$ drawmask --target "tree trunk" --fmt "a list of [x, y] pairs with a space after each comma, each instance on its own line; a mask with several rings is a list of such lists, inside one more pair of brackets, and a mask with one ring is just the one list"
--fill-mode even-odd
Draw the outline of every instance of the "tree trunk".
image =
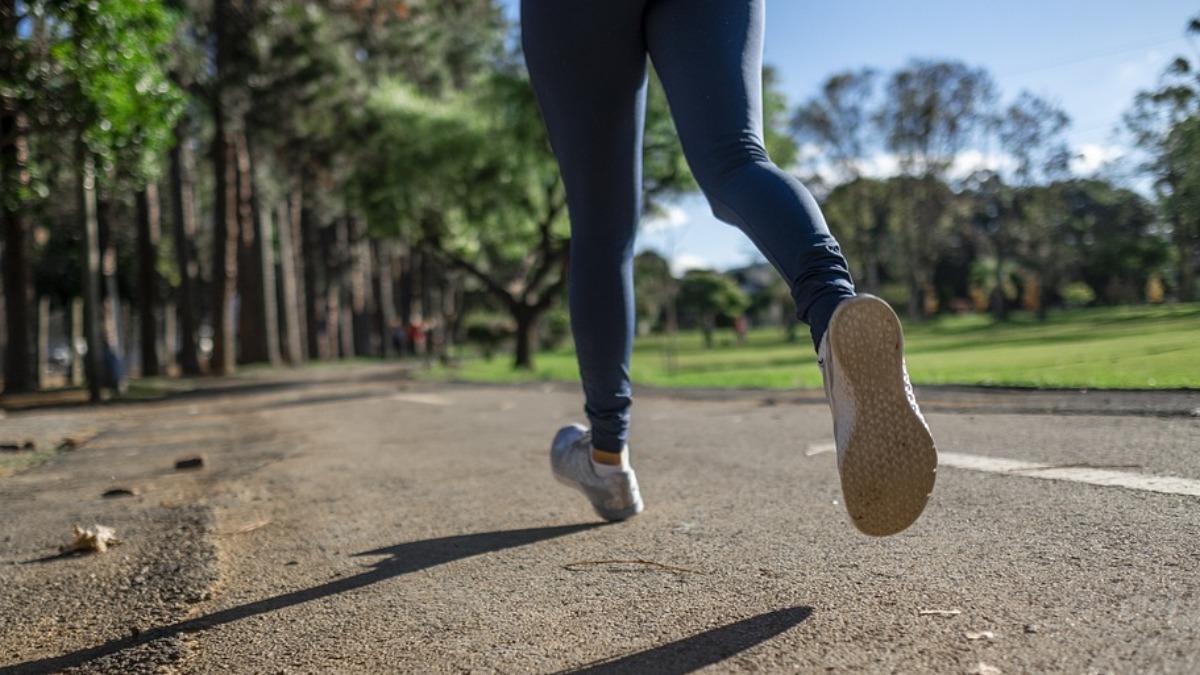
[[300, 213], [299, 221], [302, 265], [303, 269], [305, 329], [307, 348], [307, 358], [313, 360], [326, 358], [321, 339], [324, 320], [324, 304], [320, 287], [318, 273], [323, 265], [323, 260], [320, 254], [320, 233], [314, 206], [314, 181], [309, 170], [304, 169], [301, 176]]
[[374, 324], [380, 340], [380, 354], [384, 359], [392, 356], [396, 347], [393, 340], [393, 332], [398, 329], [393, 296], [394, 275], [392, 261], [393, 243], [373, 240], [369, 243], [374, 260], [372, 280], [373, 292], [376, 299]]
[[336, 221], [318, 231], [319, 248], [323, 253], [320, 259], [323, 275], [323, 285], [319, 291], [322, 297], [323, 322], [320, 327], [321, 355], [322, 359], [337, 359], [340, 355], [339, 339], [341, 332], [341, 275], [339, 270], [340, 260], [338, 245], [338, 233], [341, 225]]
[[83, 286], [84, 290], [83, 315], [83, 331], [86, 348], [84, 356], [84, 369], [89, 391], [89, 398], [92, 403], [98, 403], [101, 399], [103, 368], [103, 348], [100, 338], [100, 251], [95, 188], [94, 162], [81, 137], [77, 142], [78, 192], [78, 215], [84, 242]]
[[84, 301], [80, 298], [72, 298], [70, 305], [70, 351], [71, 357], [69, 379], [69, 386], [77, 387], [85, 385], [84, 366], [87, 356], [81, 353], [79, 347], [86, 344], [84, 322]]
[[139, 308], [141, 373], [144, 378], [160, 375], [158, 321], [159, 313], [158, 296], [159, 281], [156, 266], [161, 226], [160, 207], [157, 185], [151, 181], [137, 196], [138, 213]]
[[239, 240], [239, 258], [238, 295], [240, 299], [238, 341], [240, 349], [238, 363], [264, 363], [277, 364], [279, 360], [277, 313], [274, 300], [275, 295], [273, 266], [267, 219], [262, 219], [255, 192], [252, 154], [248, 136], [244, 129], [235, 136], [236, 152]]
[[407, 325], [412, 319], [414, 312], [419, 312], [419, 302], [416, 297], [417, 277], [416, 271], [419, 267], [419, 260], [412, 246], [403, 241], [399, 246], [398, 257], [396, 307], [401, 324]]
[[223, 82], [229, 73], [231, 54], [229, 16], [232, 11], [231, 0], [216, 0], [213, 7], [211, 33], [214, 40], [215, 81], [210, 101], [214, 130], [213, 138], [214, 206], [212, 299], [213, 348], [210, 369], [213, 374], [222, 375], [232, 373], [236, 367], [236, 331], [234, 318], [238, 271], [238, 183], [235, 132], [230, 128], [231, 112]]
[[1005, 259], [1001, 248], [997, 244], [997, 251], [994, 287], [992, 295], [993, 313], [994, 319], [1001, 322], [1006, 321], [1008, 317], [1007, 306], [1007, 299], [1005, 294], [1004, 265]]
[[[173, 196], [174, 224], [174, 249], [180, 282], [177, 298], [179, 325], [179, 360], [181, 373], [186, 376], [195, 376], [201, 373], [197, 342], [198, 325], [195, 281], [198, 275], [194, 246], [196, 231], [196, 196], [194, 159], [184, 123], [180, 122], [175, 129], [175, 144], [171, 152], [171, 179]], [[175, 350], [175, 344], [167, 344], [167, 350]]]
[[127, 381], [126, 334], [118, 282], [118, 263], [115, 232], [114, 203], [107, 199], [98, 199], [96, 211], [100, 245], [102, 309], [100, 328], [101, 343], [104, 347], [104, 380], [109, 387], [118, 393], [124, 393]]
[[514, 369], [532, 370], [533, 364], [535, 328], [538, 315], [530, 306], [517, 306], [512, 309], [512, 314], [516, 322], [515, 331], [515, 354]]
[[[23, 121], [13, 101], [4, 98], [0, 112], [0, 165], [4, 182], [0, 188], [0, 224], [4, 229], [4, 267], [5, 319], [8, 340], [5, 351], [4, 380], [4, 393], [29, 392], [35, 385], [31, 360], [31, 330], [30, 311], [32, 300], [31, 276], [29, 262], [29, 226], [20, 193], [28, 186], [29, 177], [26, 167], [27, 155]], [[16, 38], [8, 34], [7, 25], [4, 39]]]
[[38, 301], [37, 324], [37, 335], [36, 344], [37, 358], [35, 359], [37, 384], [38, 389], [43, 390], [48, 389], [50, 325], [51, 302], [49, 297], [40, 297]]
[[[1186, 303], [1193, 302], [1196, 298], [1196, 287], [1197, 277], [1196, 273], [1197, 247], [1194, 241], [1183, 239], [1178, 245], [1180, 263], [1178, 296], [1180, 301]], [[1181, 223], [1178, 227], [1185, 227]]]
[[277, 365], [282, 361], [279, 322], [279, 308], [275, 259], [273, 219], [260, 209], [255, 208], [255, 223], [257, 227], [257, 248], [260, 258], [260, 265], [263, 271], [263, 304], [266, 332], [267, 360], [273, 365]]
[[[913, 321], [921, 318], [923, 311], [923, 287], [914, 271], [910, 273], [908, 275], [908, 315]], [[910, 264], [916, 264], [915, 261], [910, 261]]]
[[352, 282], [352, 266], [350, 242], [350, 216], [344, 215], [336, 220], [333, 232], [329, 270], [330, 278], [335, 281], [330, 286], [329, 294], [331, 306], [336, 307], [336, 316], [331, 316], [330, 329], [332, 343], [331, 352], [337, 358], [353, 358], [357, 356], [353, 327]]
[[356, 216], [351, 215], [348, 222], [350, 263], [350, 297], [353, 331], [354, 352], [361, 356], [376, 356], [380, 353], [375, 340], [377, 332], [372, 329], [372, 318], [375, 313], [376, 297], [373, 291], [372, 276], [374, 257], [372, 255], [364, 221]]
[[867, 293], [878, 295], [880, 286], [880, 266], [878, 254], [873, 250], [869, 250], [863, 254], [864, 265], [865, 269], [865, 289]]
[[292, 365], [299, 364], [303, 359], [303, 350], [299, 317], [301, 315], [296, 272], [296, 251], [294, 245], [294, 230], [292, 219], [292, 209], [288, 199], [280, 199], [276, 209], [276, 232], [279, 243], [278, 271], [279, 321], [281, 352], [283, 360]]
[[232, 373], [235, 369], [236, 336], [233, 313], [236, 296], [238, 269], [237, 175], [232, 134], [226, 130], [219, 109], [216, 113], [216, 132], [214, 138], [214, 210], [212, 291], [213, 348], [210, 369], [212, 373], [220, 375]]

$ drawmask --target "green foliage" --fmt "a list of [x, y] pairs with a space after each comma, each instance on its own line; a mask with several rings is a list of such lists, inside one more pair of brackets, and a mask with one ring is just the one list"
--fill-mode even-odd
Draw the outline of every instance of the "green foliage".
[[[893, 187], [888, 182], [870, 178], [857, 178], [834, 187], [827, 196], [823, 205], [824, 214], [831, 230], [839, 240], [851, 265], [854, 276], [868, 291], [877, 293], [889, 257], [887, 252], [894, 251], [900, 215], [893, 197]], [[892, 267], [899, 267], [894, 261]]]
[[660, 80], [655, 72], [651, 71], [648, 87], [643, 144], [643, 176], [647, 212], [652, 213], [659, 211], [663, 202], [696, 190], [697, 186], [682, 151], [675, 127]]
[[989, 121], [990, 107], [995, 99], [995, 86], [987, 71], [951, 61], [914, 60], [906, 67], [893, 73], [888, 85], [888, 96], [880, 113], [888, 148], [897, 154], [903, 172], [911, 176], [944, 176], [959, 153], [972, 139], [972, 134]]
[[[1200, 183], [1200, 142], [1196, 139], [1200, 131], [1200, 69], [1186, 57], [1180, 57], [1175, 60], [1164, 75], [1163, 84], [1156, 90], [1140, 92], [1125, 117], [1125, 126], [1147, 158], [1141, 167], [1152, 179], [1161, 212], [1171, 227], [1171, 236], [1179, 263], [1177, 279], [1179, 298], [1193, 300], [1200, 291], [1196, 283], [1200, 253], [1200, 213], [1197, 209]], [[1200, 33], [1200, 16], [1188, 23], [1187, 31], [1191, 36]]]
[[1096, 300], [1096, 295], [1092, 288], [1083, 282], [1072, 282], [1063, 289], [1063, 298], [1066, 305], [1071, 308], [1075, 308], [1086, 307]]
[[538, 334], [540, 348], [553, 350], [563, 348], [567, 343], [571, 335], [570, 319], [568, 310], [562, 306], [558, 306], [547, 312], [541, 319]]
[[505, 62], [504, 39], [507, 29], [500, 4], [491, 0], [396, 0], [389, 2], [330, 3], [352, 21], [347, 42], [354, 46], [354, 56], [369, 79], [376, 82], [397, 77], [424, 95], [440, 98], [468, 89]]
[[797, 108], [791, 122], [791, 128], [797, 137], [814, 144], [819, 148], [822, 160], [828, 164], [838, 182], [852, 181], [859, 176], [870, 149], [874, 131], [872, 102], [876, 94], [877, 73], [870, 69], [834, 74], [827, 79], [820, 93]]
[[1099, 299], [1108, 304], [1140, 302], [1143, 298], [1143, 290], [1149, 278], [1162, 270], [1168, 259], [1167, 242], [1153, 231], [1157, 221], [1151, 204], [1134, 192], [1116, 187], [1103, 181], [1088, 180], [1062, 183], [1051, 186], [1048, 191], [1066, 208], [1065, 220], [1058, 233], [1059, 238], [1078, 255], [1079, 277], [1096, 291]]
[[769, 156], [774, 163], [781, 167], [788, 167], [794, 164], [798, 156], [798, 145], [788, 132], [788, 103], [784, 95], [778, 88], [778, 75], [774, 67], [767, 65], [763, 69], [762, 85], [763, 89], [764, 144]]
[[138, 185], [158, 173], [161, 154], [173, 142], [172, 129], [184, 103], [183, 93], [171, 82], [163, 67], [174, 32], [174, 19], [159, 2], [140, 0], [106, 0], [102, 2], [75, 2], [60, 0], [45, 4], [56, 32], [48, 53], [62, 74], [61, 87], [51, 93], [94, 156], [100, 159], [104, 174], [115, 169]]
[[741, 315], [750, 305], [750, 299], [733, 280], [726, 276], [708, 270], [690, 270], [679, 283], [678, 302], [680, 309], [710, 319], [720, 318], [731, 319]]
[[400, 236], [421, 245], [497, 299], [512, 314], [517, 327], [517, 363], [524, 368], [532, 354], [532, 330], [537, 318], [558, 302], [564, 285], [569, 236], [565, 196], [531, 87], [521, 76], [497, 71], [470, 90], [452, 98], [432, 99], [400, 84], [383, 88], [369, 101], [367, 115], [373, 151], [358, 168], [355, 181], [362, 207], [376, 236]]
[[465, 322], [465, 336], [468, 342], [478, 347], [483, 356], [490, 361], [501, 344], [512, 337], [514, 330], [511, 320], [505, 317], [493, 314], [476, 313], [469, 316]]
[[676, 290], [677, 284], [670, 269], [670, 263], [661, 255], [653, 251], [643, 251], [634, 257], [634, 282], [636, 313], [639, 322], [651, 329], [655, 328], [655, 324], [665, 311]]

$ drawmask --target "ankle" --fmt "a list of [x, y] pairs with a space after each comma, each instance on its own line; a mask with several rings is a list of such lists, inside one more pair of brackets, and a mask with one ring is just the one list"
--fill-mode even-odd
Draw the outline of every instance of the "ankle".
[[627, 448], [619, 452], [613, 452], [601, 450], [594, 448], [591, 451], [591, 458], [593, 467], [599, 475], [618, 473], [629, 468], [629, 453]]

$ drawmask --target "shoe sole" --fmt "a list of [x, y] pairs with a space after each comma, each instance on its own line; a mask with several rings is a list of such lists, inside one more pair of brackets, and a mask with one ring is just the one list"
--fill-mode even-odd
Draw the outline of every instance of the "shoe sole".
[[924, 510], [935, 483], [937, 462], [936, 447], [928, 428], [911, 406], [905, 390], [903, 358], [903, 333], [898, 317], [887, 303], [872, 296], [858, 296], [841, 304], [830, 322], [830, 347], [855, 406], [855, 422], [840, 462], [841, 481], [846, 509], [856, 527], [867, 535], [884, 536], [900, 532], [915, 522]]
[[[640, 499], [631, 506], [621, 510], [609, 511], [597, 506], [594, 497], [587, 488], [575, 480], [561, 475], [556, 471], [551, 472], [556, 481], [581, 493], [589, 500], [595, 513], [603, 519], [610, 522], [623, 521], [639, 514], [644, 510], [644, 504]], [[602, 495], [597, 498], [603, 499]]]

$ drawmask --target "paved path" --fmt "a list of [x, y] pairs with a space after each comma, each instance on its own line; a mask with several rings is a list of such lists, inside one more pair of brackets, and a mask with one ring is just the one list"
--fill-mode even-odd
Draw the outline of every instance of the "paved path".
[[[592, 673], [779, 672], [1200, 673], [1200, 496], [1200, 424], [1197, 394], [1053, 394], [932, 389], [923, 395], [944, 461], [930, 509], [910, 531], [887, 539], [866, 538], [850, 527], [840, 504], [829, 416], [819, 393], [641, 393], [632, 443], [648, 511], [625, 524], [599, 525], [584, 500], [549, 477], [545, 447], [557, 427], [578, 419], [579, 395], [569, 386], [489, 387], [416, 383], [388, 365], [268, 373], [207, 385], [199, 393], [146, 404], [8, 414], [1, 435], [37, 428], [43, 436], [89, 429], [96, 437], [35, 470], [0, 479], [0, 673], [71, 672], [286, 673]], [[103, 555], [57, 556], [73, 523], [112, 525], [124, 542]], [[206, 465], [200, 470], [176, 470], [175, 461], [201, 455]], [[102, 497], [115, 488], [131, 496]]]

